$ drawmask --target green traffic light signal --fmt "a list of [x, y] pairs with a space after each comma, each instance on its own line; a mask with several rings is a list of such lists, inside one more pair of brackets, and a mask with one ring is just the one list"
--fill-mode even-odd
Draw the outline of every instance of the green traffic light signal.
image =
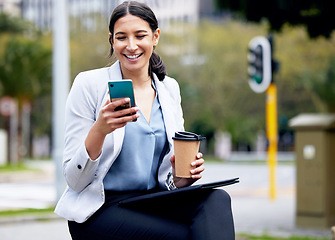
[[262, 77], [259, 75], [255, 75], [254, 74], [253, 79], [257, 84], [261, 84], [262, 82]]

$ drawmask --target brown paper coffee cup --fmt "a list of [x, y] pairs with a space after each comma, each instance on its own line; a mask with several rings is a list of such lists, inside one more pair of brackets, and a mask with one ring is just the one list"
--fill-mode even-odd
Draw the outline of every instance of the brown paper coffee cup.
[[192, 175], [190, 171], [196, 167], [191, 167], [191, 163], [196, 160], [196, 156], [199, 151], [200, 141], [204, 140], [205, 138], [193, 133], [185, 132], [176, 132], [174, 138], [173, 136], [174, 144], [175, 162], [175, 166], [176, 176], [178, 177], [187, 178], [191, 178]]

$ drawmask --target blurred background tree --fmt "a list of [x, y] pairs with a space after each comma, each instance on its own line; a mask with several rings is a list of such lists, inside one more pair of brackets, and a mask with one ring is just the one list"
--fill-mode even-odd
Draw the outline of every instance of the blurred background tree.
[[27, 31], [27, 29], [32, 28], [32, 23], [22, 20], [22, 18], [10, 16], [4, 13], [0, 13], [0, 32], [3, 33], [21, 33], [25, 31]]
[[[216, 131], [228, 131], [232, 136], [234, 150], [246, 150], [255, 148], [255, 140], [258, 134], [263, 134], [265, 130], [265, 94], [256, 94], [251, 91], [247, 82], [247, 48], [249, 41], [255, 36], [260, 35], [267, 36], [269, 24], [266, 20], [258, 24], [232, 18], [202, 19], [198, 25], [177, 22], [166, 28], [162, 27], [160, 42], [157, 49], [167, 67], [168, 74], [176, 79], [180, 83], [186, 130], [194, 131], [206, 136], [208, 140], [208, 152], [212, 154], [214, 146], [214, 136]], [[275, 76], [278, 88], [278, 99], [279, 131], [282, 136], [291, 132], [287, 124], [289, 119], [302, 112], [323, 112], [327, 109], [323, 101], [314, 93], [314, 87], [308, 87], [308, 81], [305, 77], [306, 73], [314, 84], [322, 71], [324, 74], [328, 69], [330, 59], [335, 55], [335, 37], [318, 37], [311, 39], [303, 26], [292, 27], [288, 23], [282, 27], [281, 32], [274, 33], [276, 50], [275, 57], [280, 63], [280, 70]], [[72, 79], [81, 71], [108, 65], [113, 59], [108, 59], [109, 45], [107, 39], [107, 26], [93, 35], [78, 32], [71, 37], [71, 71]], [[290, 150], [289, 146], [280, 150]]]
[[[256, 1], [256, 6], [266, 9], [269, 4], [275, 4], [283, 9], [275, 23], [270, 15], [260, 16], [263, 10], [253, 11], [246, 18], [246, 9], [252, 9], [247, 1], [216, 1], [218, 13], [202, 19], [198, 23], [172, 22], [168, 25], [161, 25], [161, 36], [157, 51], [167, 66], [168, 74], [180, 83], [186, 129], [206, 136], [208, 140], [208, 153], [213, 153], [215, 131], [223, 131], [231, 133], [234, 150], [246, 150], [255, 148], [255, 140], [258, 134], [263, 134], [265, 129], [265, 94], [255, 94], [250, 89], [247, 80], [247, 63], [248, 43], [254, 36], [261, 35], [266, 36], [270, 30], [279, 29], [273, 33], [275, 40], [274, 58], [280, 62], [280, 70], [275, 76], [278, 92], [279, 133], [283, 135], [291, 131], [287, 125], [288, 120], [302, 112], [317, 112], [334, 111], [334, 76], [335, 36], [331, 32], [333, 22], [326, 26], [320, 24], [320, 29], [306, 27], [307, 19], [318, 18], [323, 19], [329, 12], [324, 6], [335, 9], [322, 1], [314, 5], [308, 5], [311, 1], [303, 2], [299, 1], [301, 8], [297, 11], [296, 2], [280, 1], [269, 3], [265, 1]], [[51, 68], [51, 32], [38, 32], [25, 23], [7, 16], [0, 16], [0, 67], [2, 72], [13, 71], [12, 81], [6, 82], [9, 78], [0, 77], [0, 94], [15, 90], [14, 78], [20, 78], [18, 72], [31, 77], [23, 79], [26, 90], [21, 90], [19, 98], [32, 99], [32, 137], [51, 134]], [[76, 17], [72, 17], [70, 21], [71, 80], [75, 77], [79, 72], [108, 65], [113, 59], [108, 58], [109, 49], [108, 36], [108, 20], [101, 18], [95, 25], [95, 30], [89, 31], [84, 23], [79, 21]], [[300, 12], [296, 20], [286, 23], [296, 12]], [[33, 64], [28, 61], [35, 58], [45, 59]], [[13, 66], [26, 66], [16, 71], [10, 70]], [[14, 84], [13, 90], [9, 86]], [[2, 85], [7, 86], [5, 91]]]
[[334, 15], [335, 3], [334, 1], [324, 0], [277, 0], [273, 1], [261, 0], [215, 0], [215, 3], [218, 10], [223, 10], [225, 11], [230, 10], [250, 21], [259, 22], [265, 18], [270, 24], [268, 29], [277, 31], [281, 29], [284, 25], [288, 23], [293, 26], [301, 25], [305, 26], [310, 37], [314, 38], [320, 36], [330, 37], [335, 27]]
[[32, 102], [37, 98], [45, 94], [49, 94], [51, 89], [50, 83], [51, 81], [51, 53], [50, 49], [47, 49], [37, 41], [30, 39], [20, 39], [13, 36], [5, 46], [5, 51], [0, 63], [1, 63], [0, 73], [1, 85], [1, 95], [10, 96], [18, 99], [20, 105], [25, 101]]
[[[216, 9], [218, 14], [231, 15], [233, 19], [238, 19], [242, 21], [254, 22], [268, 25], [266, 28], [267, 33], [261, 34], [265, 36], [276, 31], [274, 56], [278, 56], [281, 66], [279, 76], [275, 76], [276, 83], [279, 85], [279, 111], [284, 110], [284, 115], [279, 116], [280, 132], [289, 131], [288, 127], [283, 123], [287, 123], [288, 116], [292, 117], [294, 111], [296, 115], [299, 108], [300, 112], [311, 111], [308, 106], [311, 99], [316, 111], [325, 112], [335, 112], [335, 88], [335, 79], [333, 75], [333, 67], [334, 61], [332, 56], [334, 49], [334, 35], [335, 23], [333, 14], [335, 7], [335, 2], [324, 0], [293, 1], [287, 0], [265, 1], [267, 0], [215, 0]], [[300, 102], [294, 99], [295, 97], [290, 90], [293, 88], [299, 92]], [[306, 41], [304, 32], [308, 33], [309, 38], [313, 39], [313, 41]], [[288, 34], [295, 34], [295, 38], [285, 39]], [[297, 109], [291, 107], [293, 102], [299, 104]], [[295, 33], [287, 29], [302, 29]], [[301, 40], [300, 44], [291, 41], [298, 41]], [[289, 72], [289, 76], [284, 75]]]
[[[230, 19], [212, 21], [204, 20], [199, 24], [198, 28], [184, 27], [185, 32], [179, 36], [179, 41], [169, 33], [163, 32], [158, 50], [165, 54], [163, 58], [168, 67], [169, 74], [175, 77], [181, 84], [183, 107], [186, 121], [185, 126], [191, 131], [196, 131], [206, 135], [209, 140], [209, 150], [213, 151], [213, 138], [215, 130], [228, 131], [231, 135], [235, 150], [248, 150], [247, 146], [255, 147], [256, 134], [265, 132], [265, 94], [256, 94], [252, 92], [247, 83], [247, 50], [248, 42], [256, 35], [267, 35], [268, 23], [255, 24]], [[329, 38], [321, 37], [310, 39], [304, 28], [284, 25], [280, 33], [274, 33], [276, 41], [275, 57], [281, 64], [280, 71], [274, 76], [278, 87], [278, 103], [279, 131], [281, 135], [290, 133], [287, 123], [289, 119], [302, 112], [326, 112], [326, 104], [321, 102], [326, 98], [318, 98], [315, 91], [315, 85], [308, 87], [309, 82], [319, 84], [320, 88], [335, 96], [330, 92], [329, 83], [335, 79], [329, 76], [327, 85], [325, 77], [329, 69], [329, 65], [335, 53], [335, 36]], [[183, 65], [184, 55], [183, 51], [173, 57], [165, 50], [175, 47], [188, 43], [187, 39], [196, 39], [197, 51], [192, 59], [206, 59], [201, 64]], [[335, 103], [332, 99], [328, 98], [328, 102]]]
[[[21, 121], [18, 122], [18, 140], [9, 139], [9, 149], [14, 140], [19, 142], [17, 150], [19, 158], [23, 155], [30, 156], [30, 144], [22, 141], [24, 137], [30, 142], [32, 135], [45, 134], [51, 134], [51, 128], [50, 118], [51, 112], [51, 76], [52, 68], [51, 55], [52, 55], [50, 42], [47, 37], [38, 32], [32, 25], [19, 18], [11, 17], [1, 14], [0, 17], [0, 27], [1, 35], [0, 39], [1, 45], [0, 54], [0, 96], [11, 97], [16, 102], [18, 109], [18, 119], [25, 117], [32, 118], [31, 126], [27, 126]], [[3, 118], [2, 124], [9, 132], [9, 118]], [[29, 136], [22, 136], [27, 133]], [[17, 157], [9, 156], [12, 159]], [[12, 155], [15, 153], [9, 151]], [[30, 116], [23, 116], [26, 114]]]

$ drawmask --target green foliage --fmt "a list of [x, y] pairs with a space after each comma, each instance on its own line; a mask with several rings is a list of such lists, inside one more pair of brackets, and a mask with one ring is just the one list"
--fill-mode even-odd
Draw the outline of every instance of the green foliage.
[[[90, 32], [74, 30], [71, 32], [70, 41], [70, 52], [71, 76], [71, 80], [74, 80], [75, 76], [80, 72], [102, 67], [107, 66], [113, 59], [108, 58], [110, 49], [110, 46], [108, 41], [109, 35], [108, 27], [105, 22], [102, 21], [97, 23], [98, 26], [105, 26], [105, 28], [98, 28], [95, 33]], [[79, 25], [75, 20], [76, 19], [71, 19], [71, 23]]]
[[335, 9], [335, 2], [326, 0], [314, 0], [302, 1], [280, 0], [274, 1], [262, 0], [216, 0], [216, 7], [220, 10], [230, 10], [235, 12], [244, 17], [250, 21], [260, 22], [264, 18], [269, 21], [271, 30], [280, 30], [287, 23], [294, 25], [302, 25], [306, 26], [309, 36], [314, 38], [321, 35], [330, 38], [332, 32], [335, 28], [335, 23], [333, 20], [333, 13]]
[[[162, 33], [157, 51], [161, 56], [167, 67], [168, 75], [177, 79], [180, 84], [186, 129], [206, 136], [210, 145], [216, 130], [229, 131], [232, 135], [233, 143], [242, 142], [252, 144], [258, 132], [265, 132], [265, 94], [257, 94], [252, 92], [247, 82], [247, 59], [248, 43], [254, 36], [261, 35], [266, 36], [269, 26], [265, 21], [260, 24], [252, 24], [240, 21], [234, 21], [230, 20], [213, 22], [204, 20], [197, 25], [182, 23], [171, 24], [170, 28], [162, 28]], [[278, 119], [289, 119], [302, 112], [311, 112], [334, 111], [334, 77], [335, 35], [331, 36], [327, 39], [320, 37], [310, 40], [303, 27], [292, 27], [284, 24], [280, 33], [274, 33], [275, 50], [274, 56], [280, 63], [279, 72], [274, 76], [278, 89]], [[7, 75], [6, 90], [2, 87], [1, 91], [13, 94], [17, 92], [21, 98], [34, 99], [33, 111], [34, 134], [42, 135], [51, 131], [51, 75], [50, 36], [44, 36], [35, 40], [3, 34], [0, 38], [0, 59], [1, 63], [0, 68], [6, 66]], [[105, 66], [114, 59], [107, 59], [109, 51], [108, 32], [107, 27], [94, 33], [77, 31], [72, 32], [70, 41], [71, 59], [71, 77], [72, 81], [79, 72]], [[18, 81], [23, 81], [19, 85], [24, 86], [25, 90], [15, 88]], [[287, 122], [280, 125], [281, 130], [287, 131]], [[14, 71], [14, 65], [20, 67]], [[35, 59], [33, 64], [28, 59]], [[32, 65], [34, 70], [28, 70]]]
[[310, 70], [305, 71], [302, 77], [305, 81], [305, 86], [313, 95], [317, 99], [324, 109], [325, 111], [330, 112], [335, 112], [335, 57], [332, 57], [329, 62], [325, 67], [325, 69], [319, 69], [314, 72], [308, 71]]
[[[160, 47], [163, 57], [168, 69], [168, 73], [177, 79], [180, 84], [182, 97], [182, 101], [185, 118], [185, 125], [186, 129], [208, 136], [209, 141], [213, 140], [214, 132], [217, 130], [229, 131], [232, 135], [233, 142], [243, 141], [252, 144], [256, 132], [264, 128], [264, 95], [258, 95], [253, 93], [250, 89], [247, 83], [247, 61], [246, 59], [248, 42], [254, 35], [265, 34], [263, 29], [254, 25], [247, 26], [243, 24], [235, 22], [225, 22], [213, 23], [209, 21], [203, 21], [197, 28], [184, 26], [185, 31], [184, 35], [180, 35], [180, 41], [170, 40], [170, 36], [162, 35], [160, 45]], [[187, 49], [187, 45], [193, 44], [197, 46], [192, 58], [201, 57], [206, 60], [203, 64], [195, 65], [182, 65], [180, 59], [184, 56], [182, 51], [178, 57], [169, 55], [164, 49], [172, 49], [171, 45], [183, 45], [184, 43], [186, 46], [178, 48]]]
[[40, 44], [34, 40], [20, 39], [13, 37], [7, 44], [5, 48], [6, 49], [3, 57], [0, 61], [0, 71], [1, 95], [11, 96], [19, 99], [32, 101], [35, 97], [44, 93], [47, 91], [50, 92], [51, 84], [51, 53], [50, 49], [46, 49]]
[[42, 215], [46, 215], [53, 214], [53, 212], [55, 208], [56, 207], [52, 206], [48, 208], [38, 209], [26, 209], [10, 210], [0, 211], [0, 218], [8, 217], [23, 216], [33, 216], [42, 217]]
[[8, 164], [3, 166], [0, 166], [0, 173], [5, 173], [10, 172], [10, 173], [14, 172], [27, 171], [29, 170], [30, 171], [33, 169], [29, 168], [23, 164], [21, 163], [20, 163], [16, 165], [12, 165]]
[[0, 13], [0, 31], [1, 35], [5, 34], [16, 35], [20, 35], [26, 37], [24, 38], [34, 37], [42, 35], [42, 33], [34, 26], [32, 22], [26, 21], [19, 17], [14, 17], [9, 15], [5, 13]]
[[333, 34], [331, 38], [327, 39], [320, 37], [310, 40], [302, 27], [298, 28], [292, 28], [286, 25], [280, 34], [276, 35], [275, 56], [280, 62], [280, 71], [276, 77], [279, 90], [279, 102], [280, 112], [284, 109], [288, 116], [291, 117], [296, 114], [296, 110], [291, 107], [293, 103], [300, 112], [334, 112], [334, 84], [335, 79], [332, 76], [335, 52], [335, 35]]
[[22, 21], [20, 18], [16, 18], [8, 16], [7, 14], [1, 13], [0, 14], [0, 32], [4, 32], [19, 33], [24, 31], [26, 26], [28, 25], [27, 23]]
[[23, 102], [28, 102], [32, 104], [32, 116], [33, 134], [42, 135], [51, 132], [51, 99], [52, 57], [51, 48], [43, 44], [42, 39], [37, 39], [23, 38], [19, 36], [11, 36], [5, 45], [5, 49], [3, 54], [0, 58], [0, 96], [11, 96], [19, 101], [19, 106], [21, 106]]
[[319, 238], [311, 237], [297, 236], [285, 237], [287, 238], [281, 237], [275, 237], [267, 235], [260, 236], [254, 235], [243, 234], [239, 234], [237, 238], [237, 239], [246, 240], [328, 240], [325, 238]]
[[[234, 144], [242, 142], [252, 145], [257, 134], [265, 131], [265, 93], [259, 94], [252, 92], [248, 84], [247, 75], [247, 47], [250, 40], [257, 35], [266, 36], [267, 26], [265, 22], [259, 25], [235, 21], [219, 21], [214, 23], [210, 21], [203, 21], [196, 27], [185, 24], [177, 24], [173, 26], [173, 34], [163, 30], [158, 50], [167, 66], [168, 74], [176, 79], [180, 84], [186, 129], [205, 135], [211, 138], [214, 130], [221, 130], [230, 132]], [[311, 41], [303, 28], [284, 26], [281, 33], [274, 34], [275, 49], [274, 56], [280, 63], [279, 72], [274, 76], [278, 89], [278, 119], [289, 119], [302, 112], [323, 112], [329, 104], [334, 103], [332, 90], [333, 82], [333, 56], [335, 56], [334, 37], [327, 39], [320, 37]], [[200, 58], [207, 60], [201, 64], [183, 64], [183, 60], [186, 55], [195, 61]], [[279, 125], [279, 131], [288, 131], [287, 120]], [[319, 85], [320, 90], [314, 86]]]
[[10, 17], [2, 13], [0, 16], [0, 81], [0, 97], [5, 96], [10, 96], [18, 100], [21, 109], [23, 102], [29, 102], [32, 106], [32, 132], [34, 135], [39, 134], [43, 135], [51, 132], [51, 97], [52, 59], [52, 49], [49, 35], [43, 35], [34, 28], [31, 23], [24, 21], [19, 18]]

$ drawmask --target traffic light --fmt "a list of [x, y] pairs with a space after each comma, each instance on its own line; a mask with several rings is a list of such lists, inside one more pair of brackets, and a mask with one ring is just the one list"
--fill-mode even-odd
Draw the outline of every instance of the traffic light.
[[269, 41], [266, 37], [258, 36], [254, 38], [249, 42], [249, 49], [248, 60], [249, 64], [248, 68], [249, 80], [249, 85], [254, 92], [259, 93], [266, 91], [270, 84], [272, 80], [272, 69], [271, 46]]

